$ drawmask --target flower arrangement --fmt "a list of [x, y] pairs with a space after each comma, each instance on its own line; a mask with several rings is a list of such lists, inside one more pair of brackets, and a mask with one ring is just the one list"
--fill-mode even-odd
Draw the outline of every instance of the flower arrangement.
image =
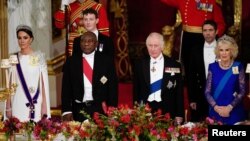
[[34, 129], [35, 123], [33, 120], [30, 120], [26, 122], [21, 123], [23, 124], [22, 128], [23, 127], [22, 131], [23, 129], [23, 133], [27, 134], [28, 138], [29, 141], [31, 141], [31, 139], [32, 133]]
[[59, 134], [64, 135], [66, 139], [73, 138], [74, 140], [109, 141], [155, 141], [159, 141], [157, 140], [166, 141], [182, 141], [190, 140], [199, 141], [208, 140], [208, 125], [222, 125], [222, 123], [216, 121], [208, 117], [204, 122], [195, 123], [189, 122], [183, 125], [175, 125], [174, 120], [171, 119], [169, 114], [162, 115], [161, 110], [151, 114], [151, 110], [148, 105], [139, 104], [135, 104], [134, 108], [130, 108], [126, 105], [121, 105], [117, 107], [108, 107], [107, 113], [103, 114], [95, 113], [93, 119], [85, 113], [81, 112], [89, 118], [89, 119], [81, 123], [81, 122], [72, 121], [68, 122], [61, 122], [60, 120], [48, 119], [45, 115], [39, 122], [30, 121], [22, 123], [16, 118], [13, 117], [2, 122], [0, 122], [0, 129], [2, 133], [3, 131], [8, 138], [15, 133], [23, 130], [27, 134], [32, 134], [36, 140], [43, 140], [52, 139]]
[[48, 119], [46, 115], [44, 116], [43, 116], [41, 120], [36, 123], [34, 127], [33, 134], [36, 140], [37, 139], [44, 140], [48, 139], [52, 139], [55, 135], [60, 133], [61, 131], [61, 121], [54, 120], [52, 119]]
[[208, 132], [206, 127], [204, 127], [204, 124], [198, 123], [195, 124], [190, 122], [188, 123], [187, 123], [181, 126], [178, 126], [174, 132], [173, 132], [174, 134], [172, 136], [172, 140], [192, 140], [194, 141], [207, 140]]
[[189, 122], [183, 125], [175, 127], [175, 129], [176, 130], [172, 131], [172, 137], [171, 135], [172, 140], [176, 141], [183, 140], [203, 141], [209, 140], [208, 139], [208, 125], [222, 125], [222, 123], [215, 120], [211, 118], [207, 117], [204, 122], [195, 123]]
[[68, 139], [78, 133], [75, 132], [78, 131], [80, 123], [81, 122], [74, 121], [70, 121], [68, 122], [62, 122], [62, 134], [66, 137], [64, 138]]
[[15, 117], [12, 117], [8, 119], [3, 122], [4, 126], [2, 130], [4, 132], [5, 132], [6, 139], [7, 138], [9, 138], [15, 134], [13, 133], [18, 133], [23, 127], [22, 128], [22, 124], [19, 119]]
[[81, 123], [81, 122], [72, 121], [68, 122], [63, 122], [62, 127], [62, 134], [66, 137], [64, 138], [68, 139], [72, 137], [76, 140], [94, 140], [95, 137], [96, 139], [97, 133], [97, 128], [96, 124], [89, 122], [89, 120], [85, 120], [85, 121]]
[[127, 106], [125, 105], [121, 105], [117, 108], [111, 107], [108, 108], [107, 115], [104, 115], [96, 113], [94, 115], [94, 120], [97, 124], [98, 128], [104, 130], [102, 131], [103, 137], [104, 135], [106, 139], [108, 138], [111, 140], [151, 140], [166, 140], [170, 138], [170, 134], [168, 134], [166, 129], [167, 129], [174, 126], [174, 123], [169, 114], [162, 115], [160, 110], [157, 112], [152, 114], [150, 109], [148, 105], [142, 105], [136, 104], [133, 109], [131, 109]]

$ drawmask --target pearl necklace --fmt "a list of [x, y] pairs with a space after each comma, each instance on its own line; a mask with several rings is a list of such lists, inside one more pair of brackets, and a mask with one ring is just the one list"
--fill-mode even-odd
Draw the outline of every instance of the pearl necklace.
[[219, 64], [221, 68], [225, 68], [226, 69], [231, 67], [233, 63], [231, 60], [230, 63], [227, 65], [223, 65], [222, 62], [219, 62]]

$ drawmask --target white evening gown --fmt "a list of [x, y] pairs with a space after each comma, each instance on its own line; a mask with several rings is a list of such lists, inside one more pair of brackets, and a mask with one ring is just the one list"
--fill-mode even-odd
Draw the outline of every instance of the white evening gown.
[[[27, 55], [18, 54], [21, 67], [27, 86], [30, 92], [32, 98], [33, 98], [36, 92], [38, 87], [39, 87], [40, 91], [39, 95], [37, 99], [37, 103], [35, 105], [35, 116], [33, 120], [36, 122], [40, 120], [42, 115], [41, 116], [42, 104], [42, 78], [44, 83], [44, 84], [47, 107], [47, 114], [49, 118], [50, 116], [50, 105], [49, 90], [48, 79], [47, 64], [43, 53], [39, 51], [36, 51], [31, 54]], [[17, 72], [16, 67], [13, 67], [11, 70], [12, 73], [16, 74], [16, 78], [17, 86], [16, 93], [12, 96], [11, 100], [12, 108], [12, 116], [16, 117], [22, 122], [30, 120], [30, 113], [29, 115], [30, 109], [26, 105], [26, 103], [30, 103], [29, 102], [24, 92], [19, 76]]]

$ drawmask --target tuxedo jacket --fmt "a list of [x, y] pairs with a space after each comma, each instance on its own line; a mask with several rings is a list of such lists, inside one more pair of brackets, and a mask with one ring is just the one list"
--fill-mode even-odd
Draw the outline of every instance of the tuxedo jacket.
[[[98, 35], [98, 45], [96, 49], [96, 52], [100, 52], [112, 57], [114, 60], [115, 55], [115, 51], [114, 44], [112, 38], [103, 34], [99, 32]], [[80, 38], [81, 36], [74, 38], [73, 47], [73, 54], [77, 52], [81, 52], [80, 43]]]
[[[106, 55], [99, 52], [95, 52], [94, 59], [93, 73], [92, 82], [92, 91], [94, 102], [97, 103], [106, 102], [107, 106], [117, 106], [118, 98], [118, 80], [116, 74], [114, 62], [112, 61], [111, 57]], [[82, 102], [84, 94], [83, 68], [82, 61], [82, 52], [78, 52], [69, 57], [66, 61], [63, 68], [62, 92], [62, 112], [73, 111], [72, 109], [72, 105], [77, 101], [78, 101]]]
[[[170, 113], [171, 117], [173, 118], [177, 116], [179, 117], [183, 117], [184, 115], [184, 111], [183, 84], [181, 68], [181, 67], [180, 63], [164, 55], [164, 68], [162, 71], [163, 75], [161, 89], [161, 95], [162, 101], [164, 104], [164, 109], [162, 109], [163, 113]], [[147, 100], [150, 93], [150, 58], [148, 55], [146, 58], [140, 59], [135, 62], [134, 75], [134, 101], [141, 103], [141, 102], [145, 103], [149, 102]], [[177, 68], [181, 71], [178, 73], [170, 73], [166, 70], [170, 68]], [[174, 84], [171, 88], [169, 84], [170, 83]]]

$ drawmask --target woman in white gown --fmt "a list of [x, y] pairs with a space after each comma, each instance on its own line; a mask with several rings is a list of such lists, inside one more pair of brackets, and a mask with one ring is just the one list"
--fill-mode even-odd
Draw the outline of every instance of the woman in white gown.
[[14, 117], [18, 118], [22, 122], [32, 120], [36, 122], [40, 120], [45, 114], [48, 117], [50, 117], [50, 109], [49, 92], [48, 77], [47, 66], [45, 58], [43, 53], [39, 51], [34, 51], [31, 46], [31, 44], [34, 39], [32, 31], [30, 27], [26, 25], [19, 25], [16, 30], [17, 37], [20, 50], [17, 54], [18, 59], [19, 63], [12, 67], [10, 75], [10, 84], [17, 83], [17, 87], [15, 93], [7, 99], [6, 103], [5, 114], [6, 118]]

